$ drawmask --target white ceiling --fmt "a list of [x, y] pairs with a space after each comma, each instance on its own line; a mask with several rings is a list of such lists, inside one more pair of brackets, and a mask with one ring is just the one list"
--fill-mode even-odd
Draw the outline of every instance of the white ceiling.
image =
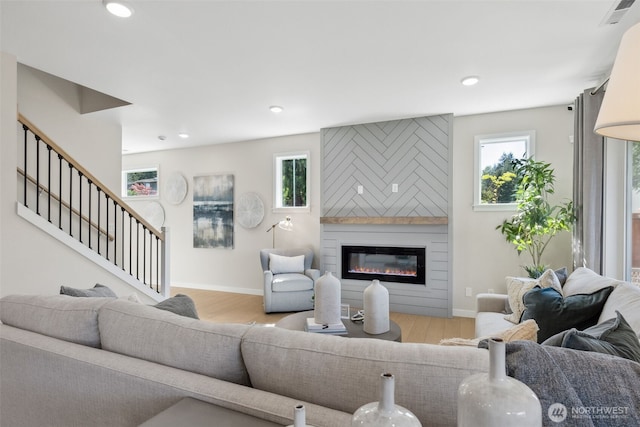
[[[0, 0], [2, 50], [16, 56], [19, 62], [126, 101], [132, 105], [98, 113], [123, 125], [123, 150], [134, 152], [221, 143], [317, 131], [325, 127], [447, 113], [463, 115], [570, 103], [583, 89], [597, 85], [608, 75], [622, 33], [640, 20], [640, 6], [637, 2], [617, 25], [600, 25], [615, 2], [611, 0], [393, 1], [282, 1], [130, 0], [135, 12], [129, 20], [108, 15], [100, 0], [58, 1]], [[482, 81], [474, 87], [463, 87], [459, 81], [466, 75], [479, 75]], [[286, 108], [277, 116], [267, 109], [273, 104]], [[185, 141], [177, 136], [183, 130], [192, 136]]]

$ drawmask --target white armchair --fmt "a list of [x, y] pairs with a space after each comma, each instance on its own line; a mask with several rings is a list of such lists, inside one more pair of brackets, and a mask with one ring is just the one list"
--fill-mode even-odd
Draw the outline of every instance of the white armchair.
[[260, 258], [264, 279], [264, 313], [277, 312], [288, 312], [310, 310], [314, 307], [313, 299], [315, 282], [320, 276], [319, 270], [311, 268], [314, 254], [310, 247], [290, 249], [264, 249], [260, 251]]

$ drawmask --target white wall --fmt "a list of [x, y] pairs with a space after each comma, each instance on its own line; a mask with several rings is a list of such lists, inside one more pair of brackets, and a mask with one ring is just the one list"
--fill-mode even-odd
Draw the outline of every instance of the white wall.
[[[506, 293], [504, 276], [509, 275], [527, 275], [521, 267], [531, 263], [530, 257], [524, 252], [518, 257], [514, 247], [506, 242], [502, 234], [494, 228], [514, 212], [481, 212], [473, 211], [474, 136], [532, 129], [536, 131], [535, 159], [551, 163], [556, 175], [555, 200], [559, 202], [572, 197], [573, 146], [570, 142], [570, 137], [573, 133], [573, 113], [567, 110], [566, 106], [559, 106], [461, 117], [456, 117], [454, 121], [453, 142], [453, 248], [454, 292], [453, 299], [454, 315], [470, 314], [475, 308], [475, 295], [492, 289], [498, 293]], [[564, 232], [554, 238], [543, 255], [543, 261], [554, 268], [571, 267], [571, 235]], [[472, 287], [473, 297], [465, 297], [465, 287]]]
[[[191, 185], [193, 175], [228, 173], [235, 174], [236, 197], [249, 190], [261, 194], [266, 206], [265, 221], [255, 229], [246, 230], [236, 225], [235, 249], [194, 249], [192, 243], [192, 195], [190, 190], [183, 204], [172, 206], [161, 198], [166, 214], [166, 225], [171, 228], [172, 284], [210, 289], [233, 290], [240, 292], [260, 293], [262, 281], [257, 252], [262, 248], [271, 246], [271, 234], [264, 231], [284, 215], [272, 213], [272, 166], [274, 153], [298, 150], [311, 150], [311, 182], [312, 208], [310, 213], [292, 215], [297, 229], [293, 233], [280, 232], [277, 236], [277, 246], [291, 246], [295, 244], [312, 244], [319, 256], [320, 134], [308, 134], [189, 149], [165, 151], [123, 156], [124, 169], [159, 165], [161, 179], [176, 171], [181, 172]], [[506, 292], [504, 277], [508, 275], [525, 275], [520, 266], [531, 263], [524, 253], [520, 258], [495, 227], [512, 213], [508, 212], [476, 212], [472, 211], [473, 189], [474, 135], [535, 129], [536, 133], [536, 159], [552, 162], [556, 175], [556, 200], [570, 199], [572, 188], [572, 144], [568, 141], [573, 132], [573, 113], [561, 106], [454, 118], [453, 144], [453, 255], [454, 315], [474, 315], [475, 294], [492, 289], [496, 292]], [[569, 232], [556, 237], [545, 253], [544, 260], [554, 267], [571, 266], [571, 249]], [[145, 201], [132, 201], [131, 206], [142, 211]], [[465, 297], [465, 287], [472, 287], [473, 297]]]
[[0, 295], [17, 293], [24, 294], [54, 294], [59, 292], [60, 284], [81, 288], [88, 288], [100, 283], [111, 287], [119, 295], [130, 295], [133, 289], [104, 270], [16, 215], [17, 176], [16, 172], [18, 143], [16, 104], [21, 113], [77, 160], [105, 184], [112, 187], [119, 185], [121, 169], [121, 129], [119, 125], [100, 118], [100, 113], [81, 115], [77, 112], [79, 91], [75, 85], [17, 64], [15, 57], [2, 53], [1, 82], [2, 91], [1, 102], [1, 180], [0, 251]]
[[[290, 214], [295, 228], [290, 233], [276, 228], [276, 247], [291, 247], [301, 245], [312, 245], [317, 256], [319, 252], [320, 226], [319, 222], [320, 208], [320, 137], [319, 133], [314, 133], [186, 149], [127, 155], [123, 156], [123, 169], [134, 169], [139, 167], [158, 166], [160, 179], [160, 201], [165, 211], [165, 225], [171, 229], [171, 286], [182, 286], [258, 294], [262, 294], [263, 279], [259, 259], [259, 249], [272, 247], [272, 234], [265, 232], [269, 227], [283, 218], [286, 214], [272, 212], [273, 202], [273, 154], [295, 151], [310, 151], [311, 185], [311, 212]], [[254, 229], [245, 229], [235, 223], [234, 249], [213, 248], [209, 249], [193, 248], [193, 236], [192, 185], [194, 175], [234, 174], [234, 199], [247, 192], [257, 192], [265, 205], [265, 215], [261, 224]], [[190, 189], [185, 199], [180, 205], [170, 205], [163, 197], [164, 178], [175, 172], [180, 172], [187, 180]], [[142, 214], [148, 201], [128, 199], [127, 203]], [[319, 258], [315, 258], [314, 265], [318, 265]]]

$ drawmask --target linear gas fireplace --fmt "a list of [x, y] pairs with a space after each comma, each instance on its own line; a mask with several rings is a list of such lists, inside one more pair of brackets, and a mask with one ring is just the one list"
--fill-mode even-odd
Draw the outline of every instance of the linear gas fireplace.
[[399, 247], [377, 246], [342, 246], [342, 279], [369, 280], [377, 279], [383, 281], [425, 285], [425, 247]]

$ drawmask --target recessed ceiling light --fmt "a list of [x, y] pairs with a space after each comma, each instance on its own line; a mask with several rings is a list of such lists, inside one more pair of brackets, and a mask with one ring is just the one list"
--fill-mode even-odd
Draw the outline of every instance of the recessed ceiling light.
[[184, 132], [182, 132], [178, 134], [179, 137], [185, 139], [189, 138], [189, 134]]
[[479, 77], [477, 76], [469, 76], [462, 79], [461, 82], [464, 86], [472, 86], [478, 83], [479, 81]]
[[270, 111], [277, 114], [278, 113], [282, 112], [284, 108], [280, 106], [274, 105], [272, 106], [270, 106], [269, 109]]
[[112, 14], [118, 17], [126, 18], [130, 17], [133, 13], [133, 9], [129, 6], [124, 3], [116, 1], [108, 0], [103, 0], [103, 3], [108, 11]]

